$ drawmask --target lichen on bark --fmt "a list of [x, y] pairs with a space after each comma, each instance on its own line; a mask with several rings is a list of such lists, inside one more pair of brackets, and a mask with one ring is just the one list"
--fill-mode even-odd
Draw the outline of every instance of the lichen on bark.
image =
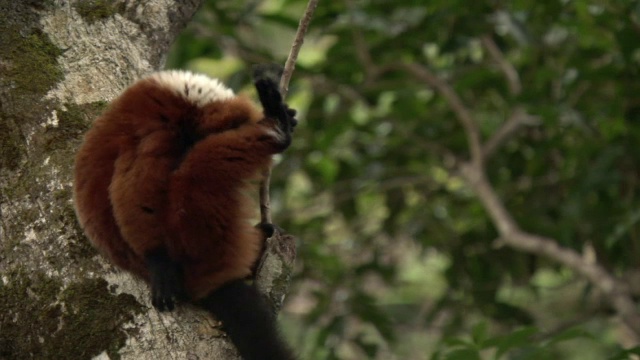
[[106, 351], [111, 359], [119, 359], [118, 349], [122, 347], [129, 335], [123, 328], [123, 324], [130, 323], [135, 315], [145, 310], [131, 295], [123, 294], [114, 295], [109, 289], [106, 281], [102, 279], [87, 279], [71, 284], [65, 288], [62, 282], [41, 272], [27, 274], [26, 270], [15, 270], [6, 276], [11, 278], [11, 282], [0, 286], [0, 354], [0, 358], [13, 359], [86, 359]]
[[87, 0], [76, 3], [74, 7], [78, 13], [88, 24], [92, 24], [97, 21], [105, 19], [110, 17], [117, 13], [123, 13], [125, 9], [125, 1], [103, 0]]
[[22, 158], [25, 154], [23, 147], [24, 133], [21, 128], [32, 125], [39, 120], [39, 115], [47, 110], [51, 105], [50, 101], [43, 99], [44, 95], [62, 79], [63, 73], [57, 58], [62, 54], [62, 50], [55, 46], [37, 24], [37, 15], [23, 4], [5, 1], [0, 4], [0, 12], [6, 15], [0, 17], [0, 69], [3, 73], [0, 77], [0, 108], [0, 170], [15, 170], [19, 165]]

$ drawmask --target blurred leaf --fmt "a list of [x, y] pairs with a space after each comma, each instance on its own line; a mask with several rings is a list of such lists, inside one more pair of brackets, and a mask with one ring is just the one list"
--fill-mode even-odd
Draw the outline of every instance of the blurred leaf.
[[376, 303], [373, 297], [360, 292], [353, 295], [353, 297], [350, 302], [353, 313], [369, 320], [371, 324], [375, 327], [382, 336], [382, 337], [391, 342], [395, 341], [395, 334], [393, 330], [392, 324], [388, 315], [384, 313]]
[[449, 360], [481, 360], [480, 353], [475, 349], [465, 348], [467, 349], [458, 349], [451, 351], [445, 355], [444, 359]]
[[640, 346], [638, 346], [628, 349], [624, 349], [615, 354], [608, 358], [606, 359], [609, 360], [630, 360], [634, 359], [638, 356], [640, 356]]
[[473, 327], [471, 333], [473, 342], [481, 348], [482, 348], [484, 343], [487, 338], [487, 323], [485, 322], [480, 322]]
[[555, 335], [548, 340], [548, 344], [551, 345], [561, 342], [578, 338], [594, 338], [591, 334], [583, 329], [575, 327], [561, 332], [561, 333]]
[[484, 345], [488, 347], [495, 346], [497, 350], [495, 358], [498, 359], [509, 351], [513, 349], [522, 347], [530, 343], [531, 336], [537, 333], [537, 329], [532, 327], [525, 327], [514, 331], [509, 334], [490, 339], [487, 340]]
[[297, 29], [299, 21], [299, 19], [296, 19], [281, 15], [282, 14], [273, 13], [271, 14], [265, 14], [261, 15], [262, 18], [269, 21], [285, 26], [289, 27], [295, 30]]

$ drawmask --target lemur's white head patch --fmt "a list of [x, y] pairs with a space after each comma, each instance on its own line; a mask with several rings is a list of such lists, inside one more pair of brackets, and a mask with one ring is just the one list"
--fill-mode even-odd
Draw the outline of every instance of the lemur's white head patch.
[[234, 92], [217, 79], [211, 78], [202, 74], [195, 74], [191, 72], [182, 70], [168, 70], [152, 74], [148, 77], [153, 79], [163, 86], [174, 91], [188, 101], [200, 107], [212, 102], [217, 101], [230, 99], [235, 97]]

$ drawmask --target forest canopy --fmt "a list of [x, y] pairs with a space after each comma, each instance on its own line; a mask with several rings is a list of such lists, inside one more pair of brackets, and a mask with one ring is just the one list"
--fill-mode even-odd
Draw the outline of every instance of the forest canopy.
[[[319, 2], [291, 82], [288, 101], [302, 113], [293, 144], [274, 169], [271, 188], [274, 222], [300, 238], [296, 274], [282, 317], [288, 337], [305, 358], [322, 359], [491, 359], [625, 359], [639, 353], [640, 317], [634, 300], [640, 293], [640, 214], [638, 184], [640, 177], [640, 109], [638, 76], [640, 67], [640, 3], [636, 1], [474, 1], [343, 0]], [[250, 64], [284, 63], [306, 0], [271, 0], [259, 1], [209, 0], [170, 52], [166, 67], [190, 69], [223, 79], [238, 92], [251, 92]]]

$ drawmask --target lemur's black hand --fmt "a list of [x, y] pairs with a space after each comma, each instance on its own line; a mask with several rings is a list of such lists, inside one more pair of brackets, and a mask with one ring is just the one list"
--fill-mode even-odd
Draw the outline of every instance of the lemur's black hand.
[[297, 119], [295, 119], [296, 111], [283, 102], [278, 83], [282, 73], [282, 68], [276, 65], [265, 64], [254, 66], [253, 71], [254, 82], [262, 106], [266, 117], [274, 118], [278, 120], [281, 128], [288, 133], [297, 125]]
[[290, 108], [289, 107], [285, 102], [284, 106], [290, 122], [292, 129], [296, 127], [298, 123], [298, 121], [295, 117], [295, 116], [297, 113], [298, 112], [294, 109]]
[[254, 81], [259, 97], [260, 101], [264, 110], [265, 116], [280, 119], [278, 120], [286, 119], [288, 115], [276, 82], [268, 78], [258, 78]]

